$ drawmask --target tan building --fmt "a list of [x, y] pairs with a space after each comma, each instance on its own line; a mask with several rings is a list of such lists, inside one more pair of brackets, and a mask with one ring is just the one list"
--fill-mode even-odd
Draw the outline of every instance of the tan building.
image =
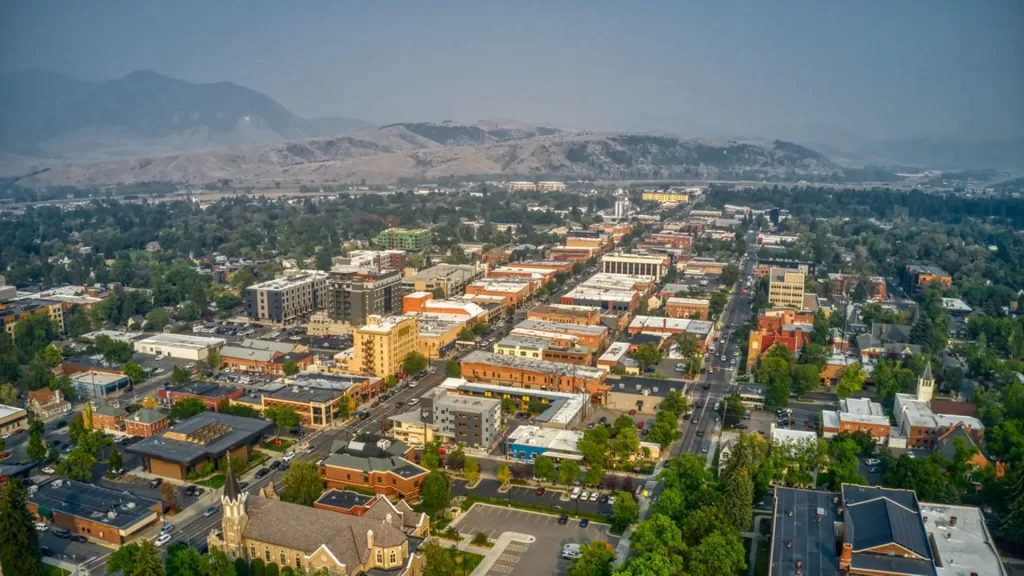
[[14, 336], [16, 324], [20, 321], [35, 315], [46, 315], [60, 333], [65, 333], [64, 316], [65, 309], [70, 308], [71, 304], [57, 301], [40, 299], [26, 299], [0, 303], [0, 320], [7, 335]]
[[410, 546], [409, 536], [427, 536], [429, 529], [424, 527], [422, 515], [416, 513], [406, 504], [392, 505], [379, 502], [361, 515], [353, 515], [281, 501], [273, 490], [266, 488], [254, 496], [240, 490], [233, 474], [229, 468], [221, 500], [224, 512], [220, 530], [213, 529], [208, 538], [209, 548], [222, 550], [231, 558], [240, 558], [250, 561], [257, 558], [282, 568], [287, 567], [301, 573], [325, 570], [332, 574], [346, 576], [387, 571], [398, 576], [417, 576], [423, 573], [425, 559]]
[[596, 326], [601, 324], [601, 309], [597, 307], [563, 304], [544, 304], [530, 309], [527, 313], [527, 319], [550, 322], [583, 325]]
[[708, 319], [709, 314], [710, 300], [675, 297], [672, 297], [666, 300], [665, 308], [666, 316], [674, 318], [686, 318], [704, 320]]
[[659, 282], [671, 263], [671, 259], [667, 256], [660, 256], [620, 253], [606, 254], [601, 259], [602, 271], [607, 274], [638, 276], [648, 276], [652, 277]]
[[769, 301], [772, 305], [791, 307], [799, 310], [803, 308], [804, 298], [805, 274], [798, 271], [779, 268], [771, 268], [769, 275]]
[[367, 324], [353, 331], [354, 354], [349, 363], [349, 370], [354, 373], [367, 374], [384, 377], [402, 372], [401, 364], [409, 353], [418, 351], [418, 321], [415, 317], [393, 316], [386, 317], [370, 316], [367, 320]]
[[5, 433], [9, 433], [19, 429], [28, 429], [28, 418], [27, 411], [22, 408], [4, 405], [0, 405], [0, 432]]

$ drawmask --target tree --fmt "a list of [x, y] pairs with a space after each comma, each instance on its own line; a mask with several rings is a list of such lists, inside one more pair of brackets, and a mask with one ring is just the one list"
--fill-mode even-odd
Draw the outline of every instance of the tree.
[[0, 404], [11, 406], [19, 405], [19, 392], [11, 383], [4, 383], [0, 385]]
[[825, 368], [829, 357], [828, 349], [823, 345], [812, 342], [804, 345], [800, 353], [798, 360], [798, 364], [807, 364], [815, 366], [819, 372]]
[[59, 366], [63, 360], [63, 355], [60, 349], [52, 344], [48, 344], [39, 354], [41, 359], [45, 362], [48, 367], [53, 368]]
[[205, 361], [210, 370], [216, 371], [220, 369], [223, 363], [221, 357], [221, 353], [219, 348], [211, 347], [208, 351]]
[[169, 413], [169, 418], [173, 421], [178, 422], [192, 417], [207, 410], [207, 405], [200, 400], [195, 398], [185, 398], [174, 403]]
[[96, 463], [96, 459], [93, 453], [80, 446], [72, 450], [68, 455], [66, 459], [58, 464], [57, 473], [64, 478], [86, 482], [91, 481], [92, 469]]
[[283, 372], [286, 377], [292, 377], [299, 373], [301, 370], [297, 363], [293, 360], [289, 360], [289, 361], [285, 363], [282, 369]]
[[800, 396], [814, 389], [821, 381], [820, 370], [817, 366], [809, 364], [798, 364], [793, 368], [791, 380], [792, 382], [791, 389], [792, 393]]
[[1017, 542], [1024, 542], [1024, 467], [1018, 466], [1007, 479], [1007, 484], [1011, 487], [1009, 491], [1010, 499], [1007, 505], [1007, 512], [1000, 526], [1002, 534], [1012, 541]]
[[69, 440], [71, 444], [77, 444], [81, 436], [87, 432], [87, 431], [83, 416], [86, 412], [91, 410], [91, 405], [87, 402], [82, 413], [72, 418], [69, 424]]
[[436, 442], [425, 443], [420, 463], [429, 470], [437, 470], [440, 465], [439, 444]]
[[[788, 405], [788, 397], [790, 392], [791, 378], [790, 366], [788, 361], [777, 357], [766, 357], [761, 362], [757, 372], [757, 380], [765, 384], [765, 403], [767, 407], [784, 407]], [[769, 354], [778, 347], [774, 346], [769, 350]]]
[[457, 338], [460, 341], [469, 342], [473, 342], [476, 340], [476, 336], [469, 328], [463, 327], [459, 332]]
[[162, 498], [167, 507], [171, 510], [177, 510], [177, 489], [172, 485], [166, 482], [160, 485], [160, 489]]
[[830, 339], [831, 333], [831, 323], [829, 317], [825, 315], [824, 310], [820, 309], [815, 311], [813, 321], [813, 328], [812, 339], [813, 343], [823, 346], [827, 345]]
[[635, 427], [631, 426], [629, 428], [621, 429], [612, 441], [611, 446], [612, 451], [619, 461], [628, 461], [630, 457], [638, 452], [640, 444], [640, 440]]
[[598, 426], [592, 429], [585, 430], [582, 437], [578, 442], [577, 448], [583, 456], [585, 461], [591, 466], [596, 465], [603, 466], [606, 460], [608, 448], [608, 444], [611, 434], [610, 430], [603, 426]]
[[[160, 555], [152, 541], [147, 540], [142, 542], [131, 566], [128, 570], [123, 572], [123, 576], [167, 576]], [[109, 572], [109, 563], [108, 565], [108, 574]]]
[[449, 498], [450, 490], [448, 476], [442, 472], [436, 470], [429, 473], [424, 481], [421, 497], [424, 508], [430, 511], [431, 516], [446, 508], [449, 503]]
[[851, 294], [851, 298], [854, 302], [863, 303], [868, 299], [869, 293], [867, 283], [865, 280], [859, 280], [856, 284]]
[[582, 545], [580, 549], [581, 555], [575, 559], [569, 569], [568, 576], [611, 576], [612, 570], [612, 563], [615, 558], [615, 551], [605, 541], [597, 540]]
[[702, 539], [698, 545], [687, 552], [687, 574], [695, 576], [719, 576], [725, 574], [735, 574], [746, 567], [746, 553], [738, 532], [719, 530]]
[[123, 545], [108, 555], [106, 565], [106, 571], [108, 574], [121, 573], [126, 575], [131, 573], [136, 559], [139, 555], [141, 548], [140, 544], [135, 542]]
[[637, 525], [630, 536], [631, 550], [637, 555], [651, 554], [670, 557], [680, 555], [686, 550], [682, 538], [682, 533], [678, 525], [669, 517], [663, 514], [655, 513], [647, 520]]
[[658, 410], [670, 413], [677, 418], [690, 410], [689, 401], [678, 390], [670, 390], [666, 394], [661, 402], [658, 406]]
[[417, 374], [426, 368], [428, 363], [426, 357], [418, 352], [413, 351], [408, 353], [401, 363], [404, 371], [409, 374]]
[[605, 472], [604, 468], [598, 465], [591, 465], [586, 471], [584, 477], [584, 484], [590, 486], [599, 487], [604, 480]]
[[709, 318], [717, 318], [723, 311], [728, 301], [728, 293], [721, 291], [715, 293], [710, 297], [709, 304]]
[[663, 356], [660, 348], [652, 344], [642, 344], [633, 352], [633, 357], [638, 363], [643, 371], [652, 366], [655, 366], [661, 362]]
[[510, 468], [506, 465], [502, 464], [497, 468], [496, 473], [496, 477], [503, 487], [507, 487], [511, 478], [511, 472]]
[[578, 480], [580, 476], [581, 469], [578, 463], [572, 460], [562, 460], [558, 466], [558, 472], [559, 482], [564, 485], [569, 485]]
[[206, 565], [205, 558], [194, 548], [189, 547], [185, 542], [178, 542], [167, 548], [167, 555], [165, 561], [165, 566], [168, 573], [173, 576], [207, 576]]
[[264, 561], [260, 558], [253, 558], [250, 564], [250, 576], [265, 576], [265, 565]]
[[486, 322], [481, 322], [472, 326], [472, 331], [479, 336], [483, 336], [489, 332], [490, 332], [490, 325]]
[[624, 531], [630, 525], [636, 522], [639, 518], [639, 513], [640, 509], [638, 504], [631, 493], [621, 492], [616, 495], [616, 500], [612, 507], [612, 511], [611, 526], [613, 531], [620, 533]]
[[866, 380], [866, 375], [859, 362], [855, 362], [846, 369], [840, 378], [836, 391], [838, 398], [848, 398], [854, 394], [861, 391]]
[[455, 564], [454, 556], [443, 546], [435, 540], [429, 540], [420, 545], [419, 550], [424, 554], [425, 560], [425, 564], [423, 576], [451, 576], [456, 574], [457, 568]]
[[179, 365], [175, 365], [172, 370], [171, 379], [174, 384], [181, 385], [191, 381], [191, 375], [188, 369]]
[[108, 458], [108, 468], [113, 474], [117, 471], [122, 469], [124, 464], [123, 458], [120, 452], [116, 449], [112, 449]]
[[250, 565], [243, 557], [235, 558], [235, 570], [236, 576], [251, 576]]
[[32, 519], [25, 505], [25, 493], [20, 481], [9, 481], [0, 486], [0, 563], [5, 573], [14, 576], [42, 576], [47, 573], [42, 566], [38, 536], [33, 527]]
[[137, 384], [143, 382], [145, 379], [145, 371], [141, 366], [133, 362], [128, 362], [123, 365], [122, 370], [132, 383], [133, 384]]
[[206, 574], [210, 576], [238, 576], [236, 569], [236, 564], [221, 550], [215, 549], [208, 552], [205, 558], [206, 570]]
[[748, 470], [743, 468], [725, 477], [722, 486], [722, 492], [723, 500], [721, 509], [726, 517], [738, 531], [748, 531], [753, 523], [753, 501], [754, 489], [753, 482]]
[[740, 268], [734, 264], [727, 264], [722, 269], [720, 277], [720, 281], [724, 286], [731, 287], [738, 281], [740, 274]]
[[286, 406], [273, 406], [264, 409], [264, 417], [274, 423], [278, 436], [282, 429], [289, 429], [300, 425], [301, 419], [298, 413], [293, 408]]
[[145, 328], [152, 331], [160, 331], [170, 323], [170, 316], [166, 309], [162, 307], [157, 307], [149, 311], [146, 317]]
[[323, 482], [314, 464], [307, 462], [297, 461], [292, 463], [289, 469], [285, 474], [283, 480], [284, 488], [281, 495], [282, 500], [311, 507], [323, 492]]
[[40, 461], [45, 458], [47, 451], [45, 443], [43, 442], [42, 435], [38, 430], [32, 430], [29, 435], [28, 445], [27, 443], [26, 453], [29, 459], [36, 461]]
[[454, 360], [448, 360], [445, 365], [445, 370], [446, 376], [452, 378], [456, 378], [461, 377], [461, 367], [459, 363]]
[[533, 472], [535, 477], [545, 481], [553, 481], [556, 477], [556, 473], [554, 461], [549, 457], [541, 455], [536, 458], [533, 465]]
[[686, 358], [689, 358], [695, 355], [699, 352], [699, 345], [695, 336], [687, 332], [676, 336], [675, 339], [675, 347], [674, 349], [676, 353]]
[[467, 457], [463, 469], [463, 474], [470, 485], [474, 484], [479, 480], [480, 474], [480, 468], [478, 460], [473, 457]]

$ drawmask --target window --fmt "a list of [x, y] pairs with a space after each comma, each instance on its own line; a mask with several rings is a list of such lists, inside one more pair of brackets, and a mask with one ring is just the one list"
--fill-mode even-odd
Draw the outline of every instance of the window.
[[254, 544], [250, 543], [250, 548], [249, 553], [250, 559], [255, 559], [257, 556], [256, 549]]
[[270, 547], [265, 547], [265, 549], [264, 558], [266, 562], [270, 562], [271, 560], [271, 552], [269, 548]]
[[384, 559], [383, 550], [379, 549], [378, 549], [376, 553], [376, 561], [378, 565], [383, 565]]
[[395, 550], [391, 550], [390, 552], [389, 559], [389, 563], [393, 565], [397, 562], [397, 555]]
[[295, 568], [297, 569], [301, 569], [302, 567], [301, 555], [297, 554], [296, 553], [295, 562]]

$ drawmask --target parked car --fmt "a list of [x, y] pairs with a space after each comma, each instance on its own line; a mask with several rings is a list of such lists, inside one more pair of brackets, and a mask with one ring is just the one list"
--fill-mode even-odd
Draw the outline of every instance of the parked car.
[[874, 466], [879, 464], [882, 462], [878, 459], [874, 458], [867, 458], [866, 460], [865, 458], [865, 463], [869, 466]]
[[748, 429], [748, 425], [743, 423], [740, 423], [735, 426], [736, 429], [744, 430]]
[[52, 532], [53, 535], [59, 538], [68, 539], [71, 535], [70, 531], [62, 528], [55, 528]]
[[56, 555], [55, 554], [52, 549], [46, 546], [40, 546], [40, 551], [43, 556], [49, 557], [53, 557]]
[[589, 500], [591, 502], [597, 502], [599, 497], [599, 493], [595, 491], [591, 493]]
[[573, 489], [570, 495], [570, 500], [575, 500], [579, 498], [581, 494], [581, 489], [577, 487]]
[[603, 494], [599, 496], [598, 502], [603, 504], [608, 502], [610, 498], [610, 496], [606, 494]]
[[41, 469], [41, 471], [45, 474], [47, 474], [51, 475], [56, 473], [55, 469], [51, 466], [47, 466]]
[[545, 492], [546, 491], [544, 487], [543, 486], [539, 487], [535, 490], [535, 495], [540, 496], [542, 496]]
[[582, 518], [579, 522], [579, 527], [584, 528], [588, 526], [589, 522], [590, 521], [586, 518]]
[[35, 530], [40, 532], [44, 532], [48, 530], [49, 528], [49, 524], [45, 522], [36, 522], [34, 525]]
[[162, 534], [155, 540], [154, 545], [158, 547], [162, 546], [170, 541], [173, 537], [169, 534]]
[[616, 498], [614, 495], [612, 495], [608, 497], [608, 499], [607, 503], [610, 505], [614, 505]]
[[568, 516], [567, 514], [563, 514], [559, 516], [558, 522], [560, 525], [564, 525], [568, 523]]
[[161, 535], [168, 534], [172, 533], [175, 529], [175, 526], [172, 524], [166, 524], [161, 528], [160, 533]]
[[265, 467], [260, 469], [255, 473], [255, 477], [256, 479], [260, 479], [266, 476], [270, 471], [268, 468]]
[[579, 500], [581, 501], [585, 501], [589, 500], [590, 495], [590, 491], [583, 491], [579, 496]]
[[294, 459], [296, 455], [295, 451], [290, 450], [286, 452], [285, 453], [282, 458], [283, 462], [288, 463]]
[[270, 470], [275, 470], [281, 467], [282, 463], [281, 461], [273, 461], [269, 466]]
[[636, 410], [634, 409], [630, 409], [628, 412], [628, 413], [630, 416], [634, 416], [636, 414]]
[[87, 543], [89, 539], [85, 536], [80, 534], [72, 534], [67, 538], [73, 542], [82, 543]]

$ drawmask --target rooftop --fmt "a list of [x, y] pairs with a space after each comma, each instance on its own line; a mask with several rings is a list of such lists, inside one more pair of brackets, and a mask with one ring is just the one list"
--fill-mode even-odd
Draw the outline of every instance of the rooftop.
[[486, 398], [462, 395], [455, 393], [449, 393], [445, 392], [434, 397], [434, 404], [435, 408], [444, 407], [462, 412], [484, 412], [493, 410], [501, 405], [501, 400], [496, 398]]
[[911, 264], [907, 266], [908, 271], [913, 274], [922, 274], [938, 276], [942, 277], [946, 276], [950, 276], [947, 272], [940, 267], [936, 266], [919, 264]]
[[709, 335], [714, 325], [712, 322], [679, 318], [673, 318], [650, 316], [645, 316], [637, 315], [629, 325], [629, 330], [654, 331], [682, 331], [701, 336], [705, 336]]
[[518, 329], [546, 331], [570, 334], [577, 334], [603, 337], [609, 330], [603, 326], [595, 326], [570, 324], [537, 320], [525, 319], [514, 327]]
[[394, 316], [376, 317], [372, 316], [367, 319], [368, 323], [362, 326], [357, 329], [359, 333], [376, 334], [385, 334], [389, 333], [397, 327], [400, 323], [409, 321], [410, 317], [398, 316]]
[[439, 264], [434, 266], [420, 271], [413, 275], [403, 278], [403, 283], [413, 283], [417, 281], [442, 280], [453, 281], [465, 281], [481, 272], [474, 266], [468, 265]]
[[890, 424], [890, 419], [885, 413], [880, 403], [874, 402], [866, 398], [850, 398], [840, 400], [840, 409], [837, 414], [840, 420], [873, 424], [882, 424], [886, 425]]
[[583, 433], [578, 431], [543, 428], [533, 425], [526, 425], [516, 428], [508, 437], [508, 443], [543, 448], [547, 451], [551, 451], [571, 455], [578, 454], [578, 442], [583, 437]]
[[619, 302], [630, 302], [636, 293], [631, 290], [626, 290], [595, 288], [588, 287], [580, 285], [563, 295], [566, 298], [588, 301]]
[[86, 339], [93, 340], [101, 336], [109, 337], [111, 340], [128, 343], [132, 343], [137, 340], [146, 337], [146, 334], [139, 332], [134, 332], [114, 330], [97, 330], [83, 335], [82, 338]]
[[685, 391], [686, 383], [680, 380], [675, 380], [645, 377], [641, 376], [619, 376], [608, 380], [607, 383], [613, 392], [639, 394], [644, 396], [663, 397], [670, 391], [675, 391], [681, 393]]
[[105, 385], [113, 384], [121, 381], [127, 377], [122, 374], [113, 374], [91, 370], [90, 371], [80, 372], [74, 374], [70, 376], [72, 382], [81, 382], [90, 384]]
[[771, 574], [793, 574], [797, 561], [802, 563], [803, 573], [816, 576], [840, 576], [839, 559], [836, 549], [835, 523], [843, 521], [837, 512], [832, 493], [783, 487], [775, 487], [775, 505], [771, 546]]
[[549, 400], [549, 407], [541, 414], [537, 416], [534, 420], [555, 424], [568, 424], [581, 411], [588, 400], [588, 395], [567, 393], [562, 392], [516, 388], [512, 387], [481, 383], [472, 383], [460, 378], [448, 378], [436, 388], [476, 394], [489, 394], [495, 397], [499, 397], [507, 395], [511, 397], [521, 397], [526, 394], [533, 398], [543, 398]]
[[302, 403], [315, 403], [320, 404], [329, 403], [345, 394], [343, 390], [311, 387], [294, 385], [295, 386], [286, 386], [265, 395], [268, 398], [284, 401]]
[[367, 495], [351, 491], [332, 489], [325, 491], [315, 503], [324, 506], [329, 506], [345, 510], [350, 510], [356, 507], [361, 507], [365, 506], [374, 500], [376, 496]]
[[315, 270], [306, 270], [290, 276], [275, 279], [256, 284], [250, 286], [249, 289], [262, 290], [269, 290], [273, 291], [289, 289], [307, 283], [319, 280], [326, 280], [330, 275], [326, 272]]
[[462, 363], [478, 363], [504, 366], [511, 368], [551, 374], [572, 375], [579, 378], [601, 379], [606, 375], [605, 371], [595, 368], [563, 363], [498, 354], [478, 350], [474, 350], [464, 357]]
[[291, 384], [296, 386], [345, 391], [352, 387], [375, 379], [377, 377], [361, 375], [337, 375], [321, 373], [307, 372], [300, 372], [291, 378]]
[[666, 302], [668, 304], [688, 305], [695, 306], [709, 306], [711, 300], [679, 297], [669, 297]]
[[586, 316], [595, 312], [600, 312], [600, 308], [588, 306], [565, 304], [543, 304], [532, 309], [531, 312], [535, 312], [539, 314], [563, 314], [573, 316]]
[[158, 333], [141, 340], [136, 341], [136, 344], [143, 344], [153, 346], [170, 346], [200, 350], [211, 347], [221, 346], [225, 343], [224, 339], [168, 333]]
[[324, 465], [363, 471], [364, 472], [379, 472], [388, 471], [406, 479], [425, 474], [428, 470], [407, 460], [402, 456], [407, 448], [404, 443], [372, 434], [363, 434], [350, 441], [336, 440], [332, 446], [332, 452], [324, 461]]
[[604, 353], [600, 356], [599, 361], [612, 362], [617, 362], [629, 352], [630, 343], [626, 342], [613, 342]]
[[236, 346], [225, 346], [220, 350], [221, 358], [225, 359], [229, 358], [242, 359], [246, 359], [259, 362], [270, 362], [278, 352], [274, 350], [247, 348]]
[[497, 347], [520, 347], [542, 349], [549, 347], [552, 344], [550, 339], [535, 336], [511, 334], [498, 341], [495, 345]]
[[128, 530], [142, 522], [156, 519], [157, 512], [153, 509], [163, 505], [157, 500], [148, 498], [126, 491], [119, 491], [92, 484], [63, 479], [56, 479], [40, 485], [36, 493], [28, 495], [27, 501], [44, 508], [115, 527], [121, 530]]
[[493, 292], [498, 292], [517, 293], [529, 288], [530, 284], [527, 280], [517, 280], [509, 278], [484, 278], [473, 282], [469, 286], [474, 287]]
[[128, 416], [127, 420], [148, 424], [152, 424], [163, 420], [167, 418], [168, 415], [158, 410], [147, 408], [142, 408]]
[[5, 405], [0, 405], [0, 419], [5, 419], [11, 416], [21, 413], [26, 413], [26, 410], [24, 408], [16, 407]]
[[194, 381], [177, 388], [167, 390], [171, 392], [209, 398], [216, 398], [226, 396], [235, 392], [237, 389], [233, 387], [226, 387], [215, 383], [200, 381]]
[[260, 418], [252, 418], [223, 414], [215, 412], [203, 412], [195, 416], [178, 423], [161, 433], [126, 447], [125, 451], [148, 457], [189, 465], [204, 459], [221, 457], [226, 451], [251, 441], [271, 431], [274, 424]]
[[940, 504], [921, 503], [921, 514], [935, 557], [935, 566], [938, 576], [968, 576], [973, 573], [991, 575], [1005, 576], [1006, 573], [992, 539], [987, 529], [980, 509], [972, 506], [956, 506]]

